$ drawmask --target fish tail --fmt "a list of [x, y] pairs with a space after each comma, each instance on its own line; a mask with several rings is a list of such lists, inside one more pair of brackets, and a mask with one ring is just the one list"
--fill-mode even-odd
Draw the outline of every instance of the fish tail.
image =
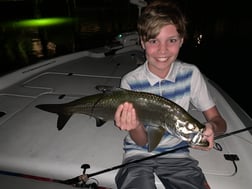
[[72, 113], [64, 113], [62, 106], [59, 104], [42, 104], [40, 105], [36, 105], [36, 108], [41, 109], [41, 110], [53, 113], [56, 113], [58, 116], [57, 124], [57, 128], [58, 130], [62, 130], [67, 122], [70, 118], [72, 115]]
[[57, 113], [61, 111], [61, 107], [60, 104], [39, 104], [41, 105], [36, 105], [36, 108], [38, 108], [44, 111], [50, 112], [53, 113]]
[[72, 114], [67, 115], [65, 114], [58, 114], [59, 118], [58, 116], [57, 127], [58, 130], [62, 130], [67, 122], [70, 118], [72, 115]]

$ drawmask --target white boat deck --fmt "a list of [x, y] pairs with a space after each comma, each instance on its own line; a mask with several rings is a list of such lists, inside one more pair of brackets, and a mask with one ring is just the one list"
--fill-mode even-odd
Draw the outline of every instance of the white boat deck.
[[[5, 113], [0, 119], [0, 171], [4, 171], [57, 179], [69, 179], [82, 173], [81, 165], [85, 163], [91, 166], [85, 173], [94, 173], [121, 164], [123, 152], [122, 145], [123, 139], [126, 133], [115, 128], [112, 122], [107, 122], [103, 127], [96, 127], [94, 118], [88, 116], [76, 114], [69, 120], [63, 130], [58, 131], [56, 126], [57, 118], [56, 114], [45, 112], [34, 107], [38, 104], [53, 103], [64, 103], [88, 95], [98, 93], [94, 86], [99, 85], [119, 86], [121, 76], [133, 69], [144, 60], [141, 49], [137, 46], [131, 49], [124, 49], [113, 55], [107, 56], [99, 52], [81, 52], [49, 60], [18, 71], [0, 79], [0, 111]], [[252, 138], [248, 130], [240, 133], [216, 140], [222, 151], [214, 149], [208, 152], [191, 149], [192, 156], [199, 160], [200, 166], [204, 172], [212, 189], [250, 189], [252, 185], [252, 167], [250, 161], [252, 154]], [[218, 90], [209, 82], [209, 87], [217, 103], [218, 108], [228, 123], [228, 133], [252, 126], [251, 118], [247, 117], [246, 122], [239, 119], [238, 115]], [[17, 177], [0, 174], [1, 183], [10, 188], [30, 188], [70, 188], [69, 186], [56, 183], [51, 183]], [[100, 186], [115, 188], [114, 177], [118, 170], [113, 170], [93, 177], [98, 181]], [[203, 115], [192, 108], [190, 113], [204, 123]], [[234, 162], [225, 159], [224, 155], [237, 155], [240, 160]], [[161, 184], [157, 179], [158, 188], [163, 188]]]

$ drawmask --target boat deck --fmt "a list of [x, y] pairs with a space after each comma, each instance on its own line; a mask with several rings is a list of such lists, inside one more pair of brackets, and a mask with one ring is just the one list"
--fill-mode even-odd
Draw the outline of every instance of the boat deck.
[[[91, 166], [87, 171], [88, 175], [121, 164], [123, 152], [122, 145], [123, 139], [127, 133], [114, 127], [113, 122], [107, 122], [103, 127], [96, 127], [94, 118], [85, 115], [75, 114], [67, 123], [63, 130], [58, 131], [56, 126], [57, 116], [40, 110], [34, 107], [39, 104], [52, 103], [65, 103], [84, 96], [98, 93], [94, 86], [100, 85], [119, 86], [120, 80], [123, 75], [145, 61], [142, 52], [138, 47], [131, 49], [124, 49], [108, 56], [104, 53], [87, 51], [64, 56], [22, 69], [1, 79], [0, 100], [0, 111], [4, 113], [0, 120], [0, 170], [56, 179], [69, 179], [82, 173], [81, 165], [85, 163]], [[250, 163], [250, 157], [252, 157], [252, 138], [250, 132], [246, 131], [216, 140], [219, 150], [214, 149], [208, 152], [190, 149], [192, 156], [197, 159], [207, 178], [210, 185], [213, 189], [235, 189], [240, 188], [249, 189], [252, 184], [250, 177], [252, 170]], [[228, 124], [228, 133], [251, 126], [251, 119], [245, 123], [240, 119], [221, 93], [209, 82], [209, 88], [217, 103], [218, 108]], [[94, 177], [100, 185], [115, 189], [114, 178], [117, 170], [112, 170]], [[0, 174], [0, 179], [14, 187], [15, 183], [21, 182], [22, 188], [27, 188], [26, 179], [23, 181], [16, 178], [13, 184], [11, 176]], [[190, 113], [202, 122], [205, 121], [201, 113], [191, 107]], [[234, 162], [226, 159], [225, 156], [231, 158], [235, 155], [240, 159]], [[53, 188], [68, 188], [68, 186], [59, 186], [55, 183]], [[163, 188], [159, 180], [157, 178], [157, 188]], [[50, 188], [44, 183], [36, 187]], [[40, 181], [31, 181], [33, 184]]]

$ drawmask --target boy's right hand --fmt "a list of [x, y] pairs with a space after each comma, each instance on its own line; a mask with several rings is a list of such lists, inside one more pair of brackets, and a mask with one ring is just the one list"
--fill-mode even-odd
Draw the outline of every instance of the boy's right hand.
[[119, 105], [115, 113], [114, 119], [114, 123], [119, 129], [128, 131], [133, 130], [141, 126], [141, 124], [137, 117], [136, 112], [134, 108], [132, 103], [126, 102], [120, 105]]

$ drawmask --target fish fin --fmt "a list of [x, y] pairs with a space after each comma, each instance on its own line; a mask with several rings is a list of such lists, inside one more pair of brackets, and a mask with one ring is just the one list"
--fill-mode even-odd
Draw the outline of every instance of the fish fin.
[[35, 107], [44, 111], [46, 111], [52, 113], [56, 113], [60, 112], [60, 105], [56, 104], [38, 104], [40, 105], [36, 105]]
[[62, 130], [67, 122], [70, 118], [72, 115], [73, 114], [58, 114], [59, 116], [57, 122], [57, 126], [58, 130]]
[[103, 93], [108, 93], [108, 94], [114, 91], [123, 91], [127, 90], [119, 87], [111, 86], [101, 85], [97, 85], [96, 88], [97, 90]]
[[1, 111], [0, 112], [0, 117], [4, 116], [6, 113]]
[[98, 118], [96, 118], [96, 125], [97, 127], [101, 127], [105, 122], [106, 124], [106, 121]]
[[95, 88], [99, 91], [103, 93], [110, 92], [116, 87], [104, 85], [97, 85]]
[[62, 111], [62, 105], [60, 104], [39, 104], [41, 105], [36, 105], [36, 108], [38, 108], [44, 111], [51, 112], [49, 113], [54, 113], [58, 114], [57, 127], [58, 130], [62, 130], [64, 127], [66, 123], [70, 118], [73, 115], [71, 114], [62, 113], [63, 109]]
[[159, 143], [165, 132], [165, 129], [163, 127], [159, 127], [149, 126], [147, 131], [148, 135], [148, 151], [150, 152], [154, 150]]

